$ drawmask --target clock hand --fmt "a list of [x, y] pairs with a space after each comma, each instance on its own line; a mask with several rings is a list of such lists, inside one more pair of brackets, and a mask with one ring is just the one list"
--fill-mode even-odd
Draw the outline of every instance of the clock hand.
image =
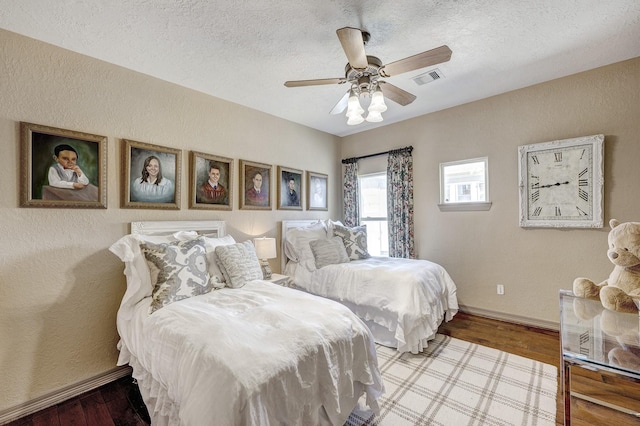
[[558, 186], [571, 183], [568, 181], [564, 181], [566, 182], [551, 184], [539, 186], [539, 188], [549, 188], [554, 186]]

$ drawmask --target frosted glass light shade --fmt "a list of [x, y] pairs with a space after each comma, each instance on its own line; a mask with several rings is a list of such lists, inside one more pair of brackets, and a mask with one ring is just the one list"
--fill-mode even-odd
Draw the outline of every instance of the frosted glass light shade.
[[347, 117], [349, 117], [352, 115], [357, 114], [359, 115], [364, 113], [364, 109], [361, 107], [358, 96], [354, 93], [356, 92], [351, 91], [351, 94], [348, 100]]
[[356, 125], [362, 123], [364, 120], [363, 116], [360, 114], [350, 114], [352, 115], [347, 115], [348, 117], [347, 125]]
[[[382, 91], [378, 87], [372, 94], [370, 106], [368, 108], [368, 112], [376, 112], [381, 113], [386, 111], [387, 109]], [[380, 120], [381, 122], [381, 117]]]
[[379, 122], [383, 121], [383, 118], [380, 112], [370, 110], [366, 118], [366, 121], [371, 122]]

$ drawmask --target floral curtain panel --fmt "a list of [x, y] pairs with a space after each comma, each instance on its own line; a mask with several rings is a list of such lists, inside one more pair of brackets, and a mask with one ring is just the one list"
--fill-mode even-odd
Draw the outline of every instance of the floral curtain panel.
[[413, 198], [413, 162], [410, 148], [389, 152], [387, 171], [387, 200], [389, 244], [389, 257], [415, 258], [414, 243]]
[[350, 161], [345, 164], [344, 177], [344, 224], [349, 227], [357, 226], [359, 223], [359, 199], [358, 176], [358, 169], [357, 160]]

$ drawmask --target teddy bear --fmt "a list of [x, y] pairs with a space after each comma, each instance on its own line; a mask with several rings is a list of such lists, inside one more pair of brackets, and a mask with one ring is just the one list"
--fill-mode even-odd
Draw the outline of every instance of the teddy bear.
[[603, 306], [608, 310], [627, 313], [638, 313], [638, 306], [640, 306], [640, 222], [631, 222], [621, 223], [613, 218], [609, 223], [611, 230], [608, 235], [609, 248], [607, 254], [610, 261], [615, 265], [608, 279], [598, 284], [586, 278], [576, 278], [573, 283], [573, 291], [576, 296], [589, 299], [600, 300]]

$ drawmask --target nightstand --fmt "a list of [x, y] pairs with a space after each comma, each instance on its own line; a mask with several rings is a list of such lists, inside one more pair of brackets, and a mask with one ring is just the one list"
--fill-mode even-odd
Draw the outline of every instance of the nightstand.
[[267, 280], [267, 281], [280, 285], [284, 287], [294, 287], [294, 285], [293, 280], [289, 276], [278, 274], [273, 273], [271, 279]]
[[[564, 396], [565, 416], [565, 425], [588, 425], [599, 424], [638, 425], [640, 421], [640, 369], [637, 362], [640, 351], [638, 343], [639, 318], [637, 314], [630, 314], [611, 312], [603, 308], [600, 301], [578, 298], [569, 291], [560, 290], [560, 335], [562, 352], [561, 383]], [[604, 325], [610, 326], [616, 324], [615, 333], [607, 333]], [[636, 362], [626, 362], [627, 358]]]

